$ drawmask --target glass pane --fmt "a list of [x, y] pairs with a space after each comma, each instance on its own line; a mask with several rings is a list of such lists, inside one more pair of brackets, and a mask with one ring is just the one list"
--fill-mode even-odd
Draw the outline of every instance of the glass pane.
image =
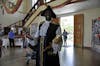
[[32, 0], [32, 6], [34, 6], [34, 4], [38, 1], [36, 0]]
[[52, 0], [44, 0], [44, 3], [50, 2]]

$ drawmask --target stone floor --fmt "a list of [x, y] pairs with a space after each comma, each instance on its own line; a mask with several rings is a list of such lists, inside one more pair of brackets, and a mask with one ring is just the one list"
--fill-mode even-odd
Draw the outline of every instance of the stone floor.
[[[93, 51], [89, 49], [74, 48], [70, 46], [66, 47], [62, 47], [62, 49], [59, 55], [60, 57], [60, 62], [61, 66], [100, 66], [100, 54]], [[27, 66], [26, 61], [25, 54], [24, 50], [21, 48], [7, 48], [7, 50], [5, 49], [3, 49], [3, 55], [1, 59], [0, 57], [0, 66]], [[28, 66], [35, 66], [35, 60], [31, 60], [30, 64]]]
[[[0, 60], [0, 66], [27, 66], [26, 61], [25, 52], [25, 50], [21, 48], [7, 48], [7, 50], [5, 49], [3, 49], [3, 55]], [[35, 66], [35, 60], [31, 60], [29, 65], [28, 66]]]
[[100, 66], [100, 53], [95, 52], [89, 49], [84, 49], [78, 48], [69, 47], [65, 48], [62, 48], [62, 51], [60, 53], [60, 62], [61, 66]]

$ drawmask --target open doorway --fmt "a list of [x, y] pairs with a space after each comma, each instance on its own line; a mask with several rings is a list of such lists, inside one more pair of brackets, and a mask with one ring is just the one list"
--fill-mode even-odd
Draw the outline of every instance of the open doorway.
[[[68, 33], [66, 42], [66, 46], [72, 46], [73, 48], [74, 44], [73, 46], [74, 42], [74, 16], [72, 14], [71, 16], [61, 17], [60, 19], [60, 23], [62, 32], [62, 34], [65, 28], [65, 31], [69, 32]], [[64, 43], [63, 44], [64, 46]]]

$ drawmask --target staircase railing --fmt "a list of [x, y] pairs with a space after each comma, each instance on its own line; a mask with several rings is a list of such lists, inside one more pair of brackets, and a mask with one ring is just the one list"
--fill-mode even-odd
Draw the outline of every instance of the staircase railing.
[[[27, 21], [32, 15], [35, 11], [39, 6], [40, 5], [39, 2], [41, 1], [38, 0], [33, 6], [27, 14], [26, 17], [22, 20], [22, 24], [24, 27], [24, 25]], [[36, 7], [37, 5], [37, 8]]]
[[[26, 16], [22, 21], [23, 27], [26, 23], [35, 12], [36, 11], [37, 11], [40, 6], [48, 4], [51, 5], [50, 3], [52, 2], [56, 2], [56, 0], [51, 0], [50, 2], [44, 3], [43, 4], [43, 0], [39, 0], [38, 0], [30, 10]], [[57, 8], [62, 7], [69, 4], [78, 2], [85, 1], [83, 0], [65, 0], [67, 1], [63, 3], [53, 7], [51, 8]], [[37, 6], [37, 9], [34, 7]], [[42, 1], [42, 3], [40, 2]], [[36, 17], [37, 17], [37, 16], [36, 15]]]

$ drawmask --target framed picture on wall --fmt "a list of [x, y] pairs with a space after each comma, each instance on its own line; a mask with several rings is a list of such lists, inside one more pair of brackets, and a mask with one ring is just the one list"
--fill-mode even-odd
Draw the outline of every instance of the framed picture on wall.
[[92, 39], [91, 43], [92, 41], [92, 46], [95, 47], [96, 45], [100, 45], [100, 20], [96, 19], [95, 19], [93, 20], [92, 21]]

